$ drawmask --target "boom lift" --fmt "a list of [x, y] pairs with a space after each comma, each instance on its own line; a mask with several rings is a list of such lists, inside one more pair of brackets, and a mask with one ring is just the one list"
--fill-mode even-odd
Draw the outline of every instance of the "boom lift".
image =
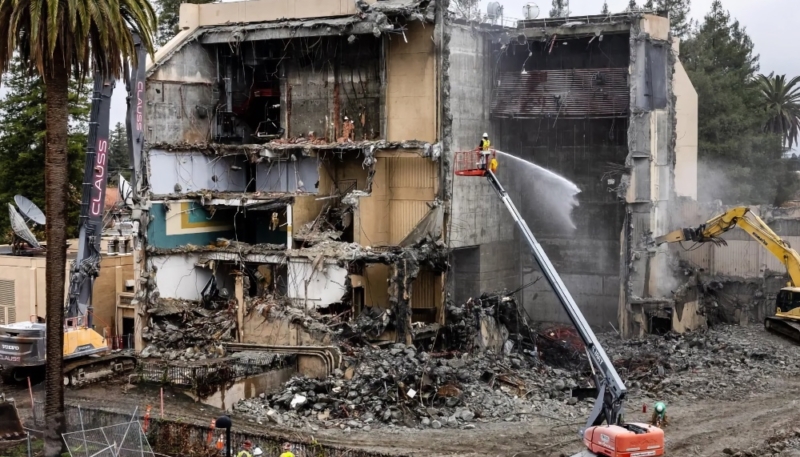
[[782, 334], [800, 342], [800, 254], [768, 227], [766, 223], [747, 207], [735, 207], [719, 215], [696, 227], [678, 229], [655, 239], [656, 245], [685, 241], [710, 242], [720, 245], [726, 245], [726, 241], [718, 236], [736, 227], [745, 231], [774, 256], [786, 267], [790, 280], [785, 288], [781, 289], [776, 298], [776, 314], [766, 318], [764, 324], [767, 331]]
[[[71, 265], [64, 330], [64, 385], [85, 384], [134, 369], [137, 359], [132, 355], [111, 352], [106, 339], [92, 327], [92, 297], [94, 282], [99, 273], [101, 258], [100, 250], [108, 175], [108, 159], [110, 110], [114, 81], [95, 73], [79, 224], [79, 244], [77, 256]], [[0, 362], [4, 372], [16, 380], [23, 380], [32, 370], [41, 369], [45, 366], [46, 326], [32, 318], [30, 322], [22, 322], [0, 325]], [[137, 140], [139, 148], [131, 147], [132, 163], [139, 165], [143, 126], [143, 106], [146, 51], [139, 36], [133, 33], [138, 59], [138, 68], [129, 75], [129, 94], [128, 133], [132, 147]], [[132, 133], [132, 123], [138, 128]]]
[[[631, 457], [660, 456], [664, 454], [664, 433], [662, 429], [643, 423], [623, 423], [623, 402], [627, 394], [627, 390], [615, 368], [546, 254], [536, 239], [492, 170], [487, 167], [486, 160], [481, 160], [480, 151], [461, 151], [456, 154], [455, 167], [455, 174], [461, 176], [484, 176], [497, 193], [523, 234], [541, 271], [552, 288], [584, 343], [593, 373], [598, 396], [593, 409], [581, 433], [586, 450], [572, 457], [584, 456]], [[496, 151], [491, 150], [493, 166], [496, 167]]]

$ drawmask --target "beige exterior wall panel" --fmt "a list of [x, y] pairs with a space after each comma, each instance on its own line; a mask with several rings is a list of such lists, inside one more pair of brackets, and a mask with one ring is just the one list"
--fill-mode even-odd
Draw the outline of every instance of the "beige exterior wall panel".
[[641, 22], [642, 30], [650, 35], [652, 39], [665, 40], [669, 39], [670, 24], [668, 18], [650, 14], [645, 14], [643, 17]]
[[[195, 26], [209, 26], [236, 23], [247, 23], [273, 21], [284, 19], [307, 19], [319, 17], [330, 17], [352, 15], [359, 13], [354, 2], [345, 0], [261, 0], [257, 1], [239, 1], [198, 5], [181, 5], [180, 18], [180, 24], [183, 29]], [[377, 0], [365, 0], [366, 3], [373, 3]]]
[[[0, 258], [0, 280], [4, 279], [14, 281], [15, 314], [17, 321], [28, 321], [31, 315], [46, 317], [45, 274], [45, 257], [18, 257], [4, 254]], [[95, 282], [94, 301], [94, 308], [97, 329], [101, 332], [103, 327], [114, 327], [116, 307], [116, 293], [122, 291], [125, 279], [133, 279], [133, 262], [132, 256], [121, 256], [107, 257], [103, 256], [101, 263], [100, 274]], [[69, 273], [69, 260], [66, 271], [65, 293], [68, 287]]]
[[697, 94], [685, 70], [680, 61], [676, 61], [673, 79], [673, 88], [676, 98], [676, 136], [675, 151], [676, 155], [675, 172], [675, 191], [677, 195], [697, 199], [697, 179], [698, 167], [697, 160], [698, 138], [698, 99]]
[[363, 278], [364, 296], [364, 302], [365, 306], [390, 309], [388, 289], [389, 266], [381, 264], [371, 264], [365, 266]]
[[387, 59], [387, 87], [386, 91], [387, 131], [387, 139], [391, 141], [399, 141], [415, 139], [432, 142], [436, 142], [436, 111], [435, 52], [433, 37], [433, 27], [424, 27], [420, 22], [411, 22], [403, 40], [401, 37], [393, 37], [388, 46]]

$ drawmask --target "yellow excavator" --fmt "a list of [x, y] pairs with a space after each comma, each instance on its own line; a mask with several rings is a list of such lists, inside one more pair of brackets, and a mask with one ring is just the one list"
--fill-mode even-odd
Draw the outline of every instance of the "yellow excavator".
[[710, 242], [720, 245], [726, 245], [725, 239], [718, 237], [723, 233], [737, 227], [745, 231], [786, 266], [790, 281], [778, 293], [776, 301], [776, 314], [765, 319], [765, 328], [769, 331], [787, 336], [800, 343], [800, 255], [787, 242], [783, 240], [759, 217], [747, 207], [735, 207], [711, 219], [697, 227], [679, 229], [654, 239], [656, 244], [690, 241], [701, 243]]

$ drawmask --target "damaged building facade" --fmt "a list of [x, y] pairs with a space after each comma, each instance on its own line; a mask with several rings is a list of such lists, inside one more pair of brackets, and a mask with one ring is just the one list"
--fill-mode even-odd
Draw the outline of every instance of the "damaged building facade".
[[[680, 197], [697, 199], [697, 96], [679, 60], [679, 42], [671, 36], [667, 13], [624, 14], [519, 21], [517, 29], [477, 34], [467, 27], [450, 27], [449, 45], [444, 52], [450, 63], [445, 85], [450, 87], [450, 99], [443, 102], [452, 126], [451, 142], [444, 150], [463, 150], [476, 146], [478, 132], [487, 129], [494, 146], [572, 180], [580, 190], [571, 217], [574, 229], [554, 222], [553, 206], [563, 205], [568, 198], [534, 182], [540, 176], [520, 170], [520, 162], [501, 163], [497, 174], [511, 194], [591, 325], [635, 335], [656, 330], [655, 326], [683, 328], [694, 314], [672, 300], [675, 281], [667, 248], [654, 249], [646, 243], [651, 233], [663, 233], [670, 225], [670, 206]], [[491, 189], [478, 179], [455, 176], [453, 183], [452, 216], [449, 229], [456, 298], [461, 284], [472, 284], [462, 295], [475, 295], [478, 290], [526, 287], [520, 291], [525, 308], [536, 320], [569, 322], [558, 300], [537, 269], [520, 234]], [[479, 276], [480, 282], [467, 281]]]
[[434, 52], [435, 7], [427, 2], [286, 2], [265, 0], [201, 5], [181, 4], [181, 33], [161, 49], [147, 67], [145, 180], [142, 203], [144, 249], [136, 304], [140, 307], [139, 347], [155, 351], [192, 346], [210, 355], [218, 343], [228, 341], [270, 344], [303, 344], [305, 338], [269, 325], [266, 318], [271, 309], [285, 305], [348, 319], [370, 310], [390, 312], [385, 338], [411, 342], [412, 321], [433, 325], [443, 320], [446, 250], [442, 240], [443, 190], [438, 139], [438, 67]]
[[[211, 356], [222, 342], [273, 344], [316, 344], [324, 340], [268, 322], [271, 310], [290, 307], [350, 320], [366, 315], [378, 317], [380, 338], [409, 343], [417, 329], [444, 324], [446, 304], [505, 287], [514, 290], [537, 275], [508, 215], [482, 179], [452, 176], [455, 152], [474, 149], [482, 131], [489, 131], [496, 146], [566, 176], [582, 189], [574, 216], [577, 234], [561, 234], [537, 224], [537, 214], [524, 214], [594, 326], [620, 321], [625, 332], [647, 331], [648, 302], [664, 307], [655, 286], [660, 253], [643, 248], [648, 233], [664, 226], [673, 195], [696, 196], [696, 142], [677, 131], [690, 128], [697, 98], [680, 64], [666, 17], [647, 14], [589, 17], [580, 25], [537, 21], [520, 22], [519, 29], [457, 22], [447, 11], [448, 1], [419, 0], [290, 2], [275, 0], [181, 5], [180, 32], [149, 61], [146, 89], [146, 140], [140, 198], [143, 249], [137, 259], [136, 346], [153, 354], [189, 347]], [[538, 321], [566, 320], [552, 294], [538, 284], [522, 291], [528, 313]], [[503, 175], [502, 163], [499, 178], [516, 191], [525, 180]]]

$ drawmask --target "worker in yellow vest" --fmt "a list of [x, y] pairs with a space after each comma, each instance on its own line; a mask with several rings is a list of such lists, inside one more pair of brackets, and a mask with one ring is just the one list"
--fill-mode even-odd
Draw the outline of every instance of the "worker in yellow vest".
[[241, 450], [237, 453], [237, 457], [252, 457], [252, 455], [250, 451], [252, 447], [252, 445], [251, 441], [247, 440], [245, 440], [242, 446], [242, 450]]
[[291, 444], [287, 442], [283, 444], [283, 450], [284, 452], [279, 456], [282, 457], [295, 457], [295, 454], [291, 452], [291, 448], [292, 448]]
[[489, 138], [488, 133], [484, 133], [480, 142], [478, 149], [480, 153], [480, 160], [479, 167], [485, 170], [488, 164], [488, 157], [490, 152], [490, 148], [491, 144]]

